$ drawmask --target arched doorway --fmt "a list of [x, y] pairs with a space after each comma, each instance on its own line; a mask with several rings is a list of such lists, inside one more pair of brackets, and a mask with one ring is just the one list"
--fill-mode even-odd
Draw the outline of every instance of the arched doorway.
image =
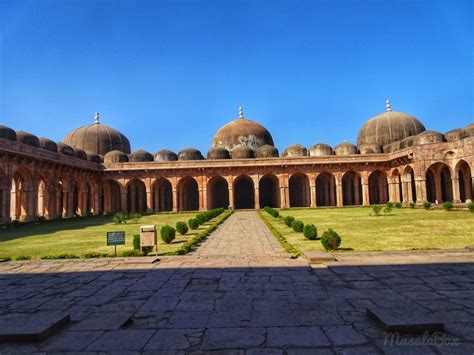
[[273, 175], [269, 174], [260, 178], [259, 185], [259, 195], [260, 207], [264, 207], [267, 206], [275, 208], [280, 208], [280, 195], [279, 182], [277, 177]]
[[353, 171], [349, 171], [344, 174], [342, 178], [343, 201], [343, 205], [362, 205], [362, 182], [361, 178], [359, 174]]
[[103, 201], [102, 206], [103, 204], [104, 213], [109, 214], [113, 214], [121, 211], [121, 189], [119, 183], [113, 180], [106, 180], [103, 185], [103, 191], [102, 195]]
[[249, 176], [245, 175], [241, 175], [235, 179], [233, 191], [234, 191], [234, 209], [255, 209], [255, 195], [254, 182]]
[[167, 179], [161, 178], [154, 182], [152, 187], [153, 193], [153, 201], [152, 199], [153, 207], [153, 211], [155, 212], [168, 211], [172, 211], [173, 206], [172, 185]]
[[228, 184], [226, 179], [220, 176], [215, 176], [208, 181], [207, 190], [208, 198], [207, 196], [208, 206], [209, 209], [220, 208], [220, 207], [225, 208], [229, 208], [229, 193]]
[[416, 188], [413, 168], [411, 166], [407, 166], [404, 173], [405, 175], [404, 183], [406, 184], [406, 188], [405, 191], [407, 191], [408, 196], [406, 196], [405, 200], [410, 203], [412, 202], [416, 202], [417, 201]]
[[37, 206], [36, 211], [37, 209], [37, 215], [40, 217], [48, 218], [52, 215], [54, 215], [53, 211], [50, 210], [54, 201], [50, 201], [49, 188], [48, 189], [49, 184], [47, 179], [41, 175], [37, 183], [37, 196], [36, 200]]
[[388, 192], [387, 175], [383, 172], [376, 170], [370, 174], [369, 179], [369, 200], [370, 204], [384, 204], [388, 202]]
[[453, 199], [452, 181], [451, 172], [449, 168], [445, 165], [446, 166], [443, 166], [440, 173], [441, 185], [441, 201], [452, 201]]
[[297, 174], [293, 174], [289, 180], [289, 191], [290, 207], [310, 207], [310, 190], [309, 181], [308, 177], [304, 174], [300, 173], [295, 173]]
[[134, 212], [142, 213], [146, 212], [147, 208], [146, 201], [146, 189], [145, 185], [142, 180], [136, 179], [132, 179], [127, 185], [127, 211], [130, 213], [136, 213]]
[[335, 177], [331, 174], [327, 172], [322, 172], [316, 179], [316, 186], [317, 206], [336, 206], [336, 184]]
[[[27, 221], [33, 219], [36, 214], [36, 198], [30, 199], [30, 194], [33, 193], [32, 182], [31, 177], [25, 172], [16, 172], [13, 177], [12, 181], [11, 198], [10, 202], [11, 206], [10, 211], [12, 220], [22, 220]], [[30, 202], [35, 202], [31, 205]]]
[[456, 165], [456, 169], [459, 187], [459, 194], [461, 202], [466, 202], [466, 200], [472, 200], [473, 198], [472, 183], [472, 179], [471, 170], [468, 164], [463, 160], [462, 160]]
[[426, 176], [425, 181], [426, 185], [427, 201], [434, 203], [436, 200], [436, 196], [435, 177], [433, 171], [429, 168], [426, 173]]
[[402, 177], [399, 172], [397, 168], [392, 172], [391, 183], [394, 191], [392, 193], [389, 189], [389, 200], [397, 202], [403, 202], [403, 188]]
[[185, 177], [180, 180], [178, 184], [178, 211], [188, 211], [199, 210], [199, 195], [198, 184], [194, 178], [190, 177]]
[[451, 171], [447, 165], [443, 163], [435, 163], [428, 168], [426, 174], [426, 182], [427, 200], [430, 202], [437, 202], [452, 201], [453, 199], [452, 178]]

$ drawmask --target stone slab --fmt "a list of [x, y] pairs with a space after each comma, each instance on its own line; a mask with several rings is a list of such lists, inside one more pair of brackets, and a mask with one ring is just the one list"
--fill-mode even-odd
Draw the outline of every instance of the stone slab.
[[41, 313], [27, 314], [10, 314], [7, 316], [0, 317], [0, 342], [33, 342], [42, 341], [56, 332], [70, 322], [70, 316], [56, 313], [52, 313], [40, 312]]
[[435, 318], [425, 310], [416, 306], [408, 306], [406, 307], [393, 307], [389, 308], [385, 307], [369, 307], [366, 311], [368, 317], [376, 322], [384, 331], [391, 332], [396, 332], [408, 334], [414, 334], [428, 332], [444, 332], [444, 324]]
[[321, 263], [337, 261], [337, 259], [332, 254], [324, 252], [313, 251], [309, 251], [304, 253], [304, 256], [310, 264], [321, 264]]

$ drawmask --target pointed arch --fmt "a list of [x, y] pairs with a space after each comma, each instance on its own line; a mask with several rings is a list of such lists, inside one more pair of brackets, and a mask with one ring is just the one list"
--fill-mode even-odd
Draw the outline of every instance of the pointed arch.
[[172, 211], [173, 207], [173, 197], [172, 186], [170, 181], [164, 178], [160, 178], [155, 180], [152, 186], [152, 191], [153, 195], [152, 204], [153, 204], [152, 209], [155, 212]]
[[342, 181], [343, 201], [343, 205], [362, 205], [362, 180], [360, 174], [353, 171], [349, 171], [343, 174]]
[[473, 183], [471, 170], [469, 164], [465, 160], [461, 160], [456, 164], [455, 171], [455, 176], [456, 176], [459, 189], [459, 197], [461, 202], [465, 202], [468, 200], [473, 200]]
[[199, 210], [199, 190], [197, 181], [192, 177], [188, 176], [179, 180], [178, 185], [178, 211], [186, 211]]
[[306, 174], [300, 173], [295, 173], [290, 177], [289, 182], [289, 189], [290, 207], [310, 207], [310, 188], [309, 179]]
[[214, 176], [208, 181], [207, 186], [207, 194], [208, 208], [211, 209], [222, 207], [225, 208], [229, 208], [229, 192], [228, 183], [226, 179], [221, 176]]
[[328, 172], [320, 173], [316, 179], [316, 192], [317, 200], [316, 202], [317, 206], [336, 206], [336, 181], [335, 176]]
[[266, 174], [260, 178], [259, 183], [259, 195], [260, 207], [264, 207], [267, 206], [275, 208], [280, 208], [280, 195], [279, 180], [275, 175], [271, 174]]
[[233, 184], [234, 198], [234, 205], [235, 209], [255, 209], [255, 189], [253, 180], [247, 175], [240, 175], [235, 179]]
[[144, 213], [147, 211], [146, 196], [146, 187], [143, 181], [139, 179], [133, 179], [128, 182], [126, 186], [127, 190], [127, 212], [132, 213], [138, 212], [139, 213]]
[[378, 170], [374, 170], [369, 176], [369, 200], [370, 204], [386, 204], [389, 200], [389, 193], [388, 189], [387, 176], [385, 172]]

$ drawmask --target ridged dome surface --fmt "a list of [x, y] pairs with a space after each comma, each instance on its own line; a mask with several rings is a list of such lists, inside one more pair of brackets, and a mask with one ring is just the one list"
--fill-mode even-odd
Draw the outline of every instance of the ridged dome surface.
[[382, 146], [389, 144], [393, 142], [402, 140], [410, 136], [416, 135], [426, 130], [421, 122], [416, 118], [410, 115], [404, 113], [392, 111], [387, 111], [370, 119], [363, 125], [358, 134], [357, 145], [360, 146], [366, 144], [376, 144]]
[[170, 150], [168, 150], [164, 149], [164, 150], [157, 151], [154, 155], [154, 160], [157, 161], [177, 161], [178, 159], [178, 157], [176, 153]]
[[230, 154], [228, 150], [223, 147], [214, 147], [209, 150], [207, 154], [207, 158], [213, 160], [224, 159], [228, 159], [230, 158]]
[[255, 151], [260, 147], [264, 145], [274, 145], [273, 138], [267, 129], [258, 123], [246, 118], [241, 117], [225, 125], [218, 130], [212, 140], [211, 147], [223, 147], [230, 151], [231, 151], [238, 146], [246, 146]]
[[17, 141], [17, 137], [16, 132], [12, 129], [6, 126], [2, 125], [0, 125], [0, 138], [9, 139], [7, 140]]
[[232, 150], [231, 153], [232, 159], [248, 159], [256, 157], [254, 152], [250, 147], [244, 146], [238, 146]]
[[199, 150], [198, 150], [194, 148], [185, 148], [178, 153], [178, 160], [203, 160], [204, 158]]
[[150, 153], [140, 149], [140, 150], [134, 152], [129, 155], [129, 161], [132, 162], [143, 162], [154, 161], [154, 156]]
[[127, 154], [131, 152], [129, 140], [120, 132], [108, 126], [98, 123], [93, 123], [79, 128], [71, 132], [65, 137], [64, 142], [65, 143], [73, 147], [81, 149], [88, 152], [97, 154], [104, 155], [111, 151], [116, 150], [121, 151]]
[[298, 144], [294, 144], [292, 145], [291, 145], [284, 150], [282, 154], [282, 157], [296, 157], [307, 156], [307, 151], [306, 147], [303, 146]]
[[30, 133], [23, 131], [17, 131], [16, 133], [17, 141], [21, 143], [35, 147], [40, 147], [40, 142], [38, 138], [34, 135]]
[[347, 142], [343, 142], [335, 147], [334, 151], [335, 153], [335, 155], [342, 156], [349, 155], [358, 154], [358, 148], [354, 145], [351, 143]]
[[329, 145], [321, 143], [320, 143], [312, 146], [309, 150], [309, 156], [326, 156], [333, 155], [334, 153], [333, 149]]
[[109, 152], [108, 153], [104, 155], [104, 162], [107, 163], [118, 163], [127, 162], [129, 161], [128, 156], [128, 155], [123, 152], [116, 150]]
[[53, 141], [49, 139], [44, 137], [40, 137], [39, 139], [41, 148], [49, 151], [56, 152], [57, 152], [57, 144]]
[[359, 146], [360, 155], [361, 154], [375, 154], [382, 153], [382, 148], [380, 145], [376, 144], [366, 144]]
[[279, 157], [279, 153], [277, 148], [273, 146], [269, 145], [265, 145], [260, 147], [259, 147], [256, 152], [256, 157], [259, 158], [270, 158]]

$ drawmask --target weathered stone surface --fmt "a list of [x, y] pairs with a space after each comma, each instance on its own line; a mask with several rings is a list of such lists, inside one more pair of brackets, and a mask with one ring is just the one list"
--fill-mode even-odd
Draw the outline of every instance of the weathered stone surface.
[[307, 347], [327, 347], [331, 345], [329, 341], [322, 331], [320, 327], [273, 327], [267, 329], [267, 345], [271, 347], [284, 348]]
[[324, 326], [323, 330], [330, 340], [333, 345], [338, 346], [354, 346], [364, 344], [368, 342], [365, 336], [355, 331], [351, 325], [343, 325], [341, 326]]
[[243, 348], [258, 347], [264, 344], [265, 340], [265, 328], [211, 328], [206, 331], [201, 349], [204, 350], [219, 350], [237, 348]]
[[29, 342], [40, 341], [50, 336], [63, 327], [70, 321], [69, 315], [63, 315], [56, 312], [39, 312], [41, 313], [25, 314], [13, 313], [6, 315], [0, 317], [0, 341], [7, 342]]
[[88, 346], [104, 332], [100, 331], [67, 331], [57, 335], [49, 344], [42, 348], [43, 351], [51, 352], [66, 351], [79, 351], [83, 350]]
[[189, 350], [198, 350], [202, 340], [204, 329], [159, 329], [155, 335], [151, 338], [146, 347], [145, 350]]
[[154, 330], [117, 330], [113, 331], [109, 331], [105, 333], [93, 342], [86, 350], [89, 351], [122, 351], [140, 350], [144, 348], [147, 343], [156, 331]]
[[435, 318], [425, 310], [416, 306], [404, 306], [406, 307], [391, 308], [371, 307], [367, 308], [367, 315], [372, 319], [387, 332], [413, 333], [434, 332], [438, 331], [440, 332], [444, 331], [444, 325], [442, 322]]
[[332, 261], [336, 261], [337, 260], [333, 254], [324, 252], [312, 251], [308, 251], [304, 253], [304, 257], [307, 259], [309, 264], [319, 264]]
[[94, 313], [89, 316], [73, 326], [71, 329], [76, 330], [117, 330], [121, 328], [124, 324], [128, 322], [132, 314], [131, 312], [105, 312], [101, 313]]

